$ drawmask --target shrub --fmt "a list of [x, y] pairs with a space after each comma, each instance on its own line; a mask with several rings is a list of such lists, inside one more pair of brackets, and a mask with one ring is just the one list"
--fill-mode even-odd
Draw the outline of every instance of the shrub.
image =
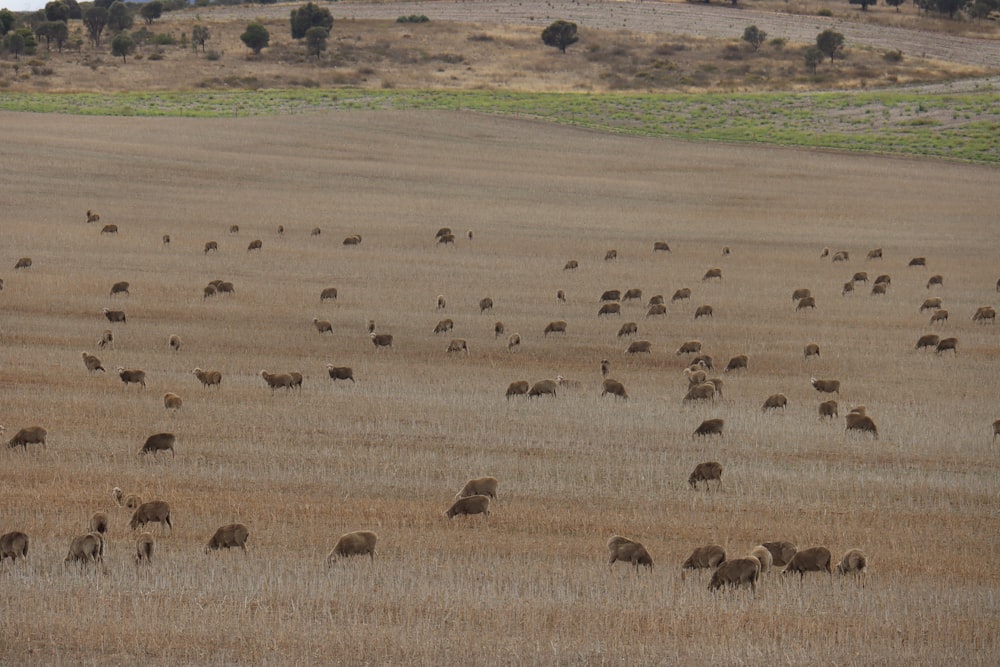
[[893, 63], [898, 63], [903, 61], [903, 54], [901, 50], [891, 50], [884, 53], [883, 58], [886, 62]]
[[425, 15], [420, 15], [412, 14], [408, 16], [399, 16], [396, 21], [399, 23], [422, 23], [429, 22], [430, 19]]
[[831, 9], [825, 8], [821, 8], [817, 13], [818, 16], [827, 17], [832, 17], [833, 13]]
[[205, 53], [206, 60], [213, 61], [218, 61], [221, 57], [221, 53], [215, 50], [210, 50]]

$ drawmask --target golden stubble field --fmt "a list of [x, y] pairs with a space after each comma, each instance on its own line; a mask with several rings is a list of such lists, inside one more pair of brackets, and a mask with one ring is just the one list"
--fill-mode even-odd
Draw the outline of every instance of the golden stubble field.
[[[978, 305], [997, 305], [997, 171], [985, 167], [623, 137], [476, 115], [386, 112], [227, 120], [90, 118], [4, 114], [0, 387], [6, 436], [33, 423], [48, 428], [48, 447], [0, 451], [0, 532], [23, 530], [32, 539], [27, 561], [4, 562], [0, 579], [0, 661], [34, 664], [891, 664], [996, 663], [998, 450], [989, 425], [999, 416], [998, 327], [969, 321]], [[764, 540], [828, 546], [836, 558], [854, 546], [871, 557], [865, 584], [835, 576], [765, 574], [756, 592], [709, 593], [707, 572], [681, 578], [680, 564], [693, 548], [715, 542], [737, 557]], [[112, 505], [113, 486], [171, 503], [175, 530], [159, 532], [152, 567], [135, 570], [128, 510]], [[682, 341], [700, 338], [724, 380], [724, 397], [709, 405], [684, 405]], [[880, 440], [845, 435], [843, 418], [821, 423], [810, 376], [842, 380], [841, 412], [864, 403], [880, 429]], [[98, 509], [112, 515], [106, 556], [99, 569], [63, 565], [69, 543]], [[482, 474], [501, 480], [490, 520], [441, 516], [462, 483]], [[605, 541], [615, 533], [641, 540], [656, 561], [652, 573], [606, 563]], [[323, 566], [338, 535], [360, 528], [379, 533], [378, 556]], [[504, 400], [507, 383], [560, 375], [574, 382], [554, 398]], [[202, 551], [216, 527], [237, 520], [250, 527], [249, 553]], [[642, 287], [643, 303], [624, 304], [622, 318], [597, 319], [601, 291]], [[712, 459], [726, 467], [719, 491], [691, 490], [685, 481], [696, 463]], [[888, 295], [840, 294], [855, 271], [892, 275]], [[136, 456], [145, 437], [163, 430], [177, 434], [176, 458]], [[959, 338], [957, 355], [914, 351], [916, 337], [930, 331]], [[694, 293], [659, 318], [645, 318], [645, 301], [685, 286]], [[301, 392], [268, 391], [259, 370], [303, 372]], [[105, 306], [127, 311], [112, 349], [97, 350]], [[631, 319], [653, 354], [629, 359], [615, 333]], [[631, 394], [627, 402], [600, 396], [600, 359]], [[934, 329], [918, 306], [929, 295], [941, 296], [952, 317]], [[724, 438], [693, 439], [693, 429], [708, 416], [727, 420]], [[394, 350], [375, 350], [365, 332], [368, 319], [395, 338]], [[113, 368], [145, 368], [148, 388], [123, 387]], [[204, 390], [190, 372], [195, 366], [223, 371], [222, 388]], [[234, 282], [236, 294], [203, 299], [201, 287], [216, 277]], [[790, 292], [801, 286], [814, 291], [817, 310], [796, 312]], [[524, 339], [516, 354], [492, 333], [497, 320]], [[357, 384], [330, 381], [325, 364], [353, 366]], [[784, 413], [762, 414], [762, 400], [778, 391], [789, 397]], [[111, 373], [87, 375], [80, 352], [98, 353]], [[87, 208], [120, 228], [116, 237], [84, 222]], [[720, 368], [735, 354], [750, 355], [747, 371], [722, 375]], [[819, 258], [824, 246], [851, 251], [846, 264]], [[180, 413], [168, 414], [161, 401], [168, 390], [184, 398]], [[469, 340], [469, 355], [444, 352], [451, 336]], [[566, 337], [541, 335], [554, 318], [569, 322]], [[458, 232], [454, 247], [434, 244], [441, 225]], [[454, 336], [431, 333], [444, 316], [455, 320]], [[129, 280], [131, 295], [109, 298], [111, 283]], [[822, 358], [804, 361], [802, 347], [818, 342]], [[314, 331], [315, 317], [332, 320], [333, 335]], [[336, 304], [318, 299], [327, 285], [340, 289]], [[692, 318], [701, 304], [713, 305], [714, 319]], [[884, 247], [883, 261], [864, 261], [873, 247]], [[178, 353], [166, 346], [172, 332], [184, 339]], [[32, 269], [13, 271], [21, 256], [33, 257]], [[652, 253], [656, 240], [669, 241], [672, 253]], [[341, 239], [357, 232], [363, 244], [345, 248]], [[907, 268], [913, 256], [927, 256], [927, 268]], [[925, 288], [932, 273], [944, 276], [943, 287]], [[493, 312], [478, 313], [484, 296], [495, 299]], [[715, 265], [723, 281], [700, 280]]]

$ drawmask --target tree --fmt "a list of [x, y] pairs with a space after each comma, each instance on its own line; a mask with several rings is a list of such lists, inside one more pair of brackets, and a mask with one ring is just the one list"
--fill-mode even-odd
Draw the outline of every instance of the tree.
[[247, 25], [246, 31], [239, 37], [244, 44], [253, 51], [254, 55], [259, 55], [260, 51], [268, 46], [269, 42], [269, 32], [261, 23], [253, 22]]
[[292, 9], [290, 16], [291, 32], [292, 39], [300, 39], [306, 36], [306, 32], [312, 27], [322, 27], [326, 29], [328, 33], [332, 28], [333, 22], [333, 18], [329, 10], [322, 8], [311, 2], [310, 2], [296, 9]]
[[965, 9], [969, 2], [969, 0], [935, 0], [935, 7], [938, 12], [948, 14], [949, 18], [954, 18], [955, 14], [961, 10]]
[[1000, 10], [1000, 0], [971, 0], [970, 4], [966, 6], [966, 11], [970, 17], [978, 19], [985, 19], [989, 17], [991, 13]]
[[55, 40], [57, 44], [57, 49], [61, 52], [63, 45], [68, 38], [69, 34], [67, 23], [63, 21], [56, 20], [41, 22], [35, 29], [35, 37], [46, 39], [46, 49], [49, 50], [51, 41]]
[[164, 6], [160, 0], [153, 0], [144, 4], [143, 4], [140, 10], [140, 14], [148, 26], [158, 19], [161, 18]]
[[842, 54], [845, 38], [841, 33], [829, 29], [820, 33], [816, 39], [816, 47], [825, 55], [830, 58], [832, 64], [835, 57]]
[[25, 43], [23, 36], [18, 31], [10, 31], [4, 36], [3, 45], [4, 49], [14, 55], [16, 61], [19, 59], [19, 54], [24, 51]]
[[65, 22], [69, 20], [70, 16], [70, 10], [69, 6], [60, 0], [53, 0], [45, 5], [44, 10], [47, 21], [60, 21]]
[[13, 26], [16, 20], [16, 15], [8, 9], [4, 8], [0, 10], [0, 36], [6, 35]]
[[210, 37], [209, 29], [205, 26], [200, 24], [193, 27], [191, 38], [192, 43], [196, 48], [199, 44], [202, 48], [203, 52], [205, 51], [205, 44]]
[[125, 63], [128, 55], [132, 54], [136, 47], [135, 43], [131, 36], [126, 32], [122, 31], [115, 35], [111, 44], [111, 53], [115, 56], [121, 56], [123, 59], [123, 63]]
[[322, 52], [327, 49], [327, 40], [329, 33], [325, 27], [319, 26], [313, 26], [306, 31], [305, 38], [308, 54], [314, 56], [318, 59]]
[[578, 41], [577, 31], [577, 27], [575, 23], [560, 20], [556, 20], [542, 32], [542, 40], [545, 45], [558, 48], [565, 54], [567, 48]]
[[108, 10], [102, 7], [94, 6], [87, 10], [83, 18], [83, 24], [87, 29], [89, 38], [93, 42], [95, 47], [99, 47], [101, 35], [107, 25], [108, 17]]
[[885, 4], [888, 6], [895, 7], [897, 12], [900, 12], [899, 7], [907, 0], [885, 0]]
[[130, 29], [135, 21], [129, 8], [120, 0], [115, 0], [108, 9], [108, 27], [115, 33], [121, 32]]
[[742, 40], [750, 44], [755, 52], [759, 50], [760, 46], [764, 43], [767, 37], [767, 32], [760, 30], [756, 25], [752, 25], [745, 28], [742, 36]]
[[862, 10], [863, 11], [867, 11], [868, 6], [873, 6], [877, 5], [877, 0], [849, 0], [849, 4], [854, 5], [860, 5]]
[[804, 58], [806, 66], [812, 73], [816, 72], [817, 67], [824, 58], [823, 52], [819, 50], [820, 49], [814, 46], [808, 48], [804, 54]]

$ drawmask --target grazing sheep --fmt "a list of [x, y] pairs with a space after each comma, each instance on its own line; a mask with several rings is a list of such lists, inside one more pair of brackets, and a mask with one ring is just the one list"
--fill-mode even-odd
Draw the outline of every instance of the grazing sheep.
[[819, 344], [811, 343], [804, 346], [804, 358], [807, 359], [812, 356], [820, 357], [820, 349], [818, 345]]
[[561, 289], [559, 289], [556, 294], [556, 297], [558, 301], [562, 302], [566, 302], [566, 298], [565, 291]]
[[455, 498], [458, 499], [478, 495], [488, 496], [493, 500], [497, 499], [498, 480], [494, 477], [488, 476], [468, 480], [461, 490], [456, 494]]
[[731, 254], [731, 250], [729, 246], [724, 246], [721, 252], [722, 256], [728, 256]]
[[614, 301], [620, 301], [621, 297], [621, 290], [605, 290], [602, 294], [599, 300], [603, 302]]
[[551, 321], [546, 327], [545, 326], [543, 337], [547, 337], [548, 334], [558, 332], [566, 335], [567, 322], [563, 320]]
[[944, 309], [937, 309], [932, 315], [929, 321], [929, 324], [933, 324], [937, 322], [945, 322], [949, 319], [949, 314], [948, 310]]
[[572, 270], [577, 269], [579, 265], [577, 260], [570, 260], [565, 263], [563, 270]]
[[692, 489], [697, 489], [697, 483], [703, 481], [706, 483], [706, 491], [710, 489], [710, 480], [717, 480], [717, 488], [721, 488], [721, 480], [723, 469], [722, 465], [716, 461], [698, 463], [689, 477], [688, 482]]
[[811, 296], [811, 290], [808, 288], [798, 288], [793, 291], [792, 296], [792, 301], [796, 302], [804, 298]]
[[605, 379], [602, 384], [602, 397], [609, 394], [627, 401], [628, 395], [624, 386], [621, 382], [611, 379]]
[[234, 547], [239, 547], [245, 552], [247, 552], [246, 542], [249, 536], [249, 530], [243, 523], [234, 523], [219, 527], [215, 532], [205, 547], [206, 554], [213, 550], [226, 549]]
[[162, 244], [165, 246], [169, 246], [171, 239], [169, 234], [164, 234], [162, 237]]
[[515, 332], [511, 334], [508, 338], [507, 345], [509, 353], [520, 348], [521, 340], [520, 334]]
[[319, 227], [314, 227], [311, 231], [311, 236], [317, 236], [321, 235], [321, 228]]
[[874, 281], [873, 285], [883, 284], [887, 286], [891, 285], [891, 277], [887, 274], [879, 274]]
[[160, 523], [161, 527], [165, 524], [169, 529], [172, 534], [172, 524], [170, 514], [170, 507], [167, 501], [157, 501], [145, 502], [137, 507], [129, 523], [129, 527], [133, 530], [148, 523]]
[[124, 294], [128, 295], [129, 291], [130, 283], [127, 281], [120, 281], [113, 284], [110, 289], [109, 296], [113, 297], [118, 294]]
[[107, 308], [103, 308], [102, 311], [108, 321], [114, 323], [118, 322], [122, 323], [126, 323], [126, 315], [124, 311], [118, 310], [111, 310]]
[[82, 358], [89, 374], [97, 371], [106, 372], [99, 358], [86, 352], [82, 352]]
[[338, 296], [338, 289], [335, 287], [327, 287], [322, 290], [320, 296], [321, 302], [327, 300], [337, 300]]
[[926, 266], [926, 257], [914, 257], [909, 261], [908, 266], [912, 267], [915, 266]]
[[261, 376], [272, 391], [281, 388], [292, 389], [293, 379], [289, 373], [271, 373], [265, 370], [261, 370], [260, 373]]
[[460, 352], [464, 351], [468, 356], [469, 350], [467, 342], [465, 339], [452, 339], [449, 344], [447, 350], [448, 353], [456, 352]]
[[827, 257], [829, 254], [829, 249], [828, 247], [824, 247], [821, 253], [820, 257], [823, 258]]
[[527, 395], [529, 390], [529, 382], [525, 380], [511, 382], [506, 391], [506, 398], [509, 400], [512, 396]]
[[126, 369], [122, 367], [118, 367], [117, 372], [119, 376], [126, 388], [132, 383], [137, 384], [144, 388], [146, 387], [145, 381], [146, 375], [143, 370], [135, 369]]
[[915, 349], [920, 349], [928, 347], [936, 347], [940, 341], [940, 337], [935, 334], [927, 334], [920, 336], [916, 344]]
[[797, 551], [785, 567], [783, 571], [784, 574], [795, 573], [799, 573], [802, 578], [805, 572], [814, 571], [825, 571], [832, 575], [831, 562], [831, 552], [825, 547], [819, 546]]
[[837, 572], [842, 575], [852, 574], [857, 575], [864, 574], [867, 567], [867, 557], [864, 552], [858, 549], [850, 549], [844, 553], [840, 562], [836, 568]]
[[657, 294], [650, 298], [647, 305], [648, 306], [656, 305], [660, 304], [664, 304], [664, 296], [661, 294]]
[[206, 254], [213, 251], [216, 252], [218, 251], [218, 243], [215, 241], [209, 241], [204, 244], [203, 253]]
[[367, 325], [367, 333], [371, 334], [371, 333], [375, 332], [376, 328], [376, 324], [375, 320], [371, 319], [369, 319]]
[[606, 261], [611, 261], [617, 258], [617, 249], [611, 249], [606, 252], [604, 259]]
[[196, 367], [192, 372], [205, 388], [212, 386], [221, 387], [222, 375], [220, 371], [204, 371], [201, 369]]
[[489, 496], [479, 494], [457, 499], [445, 513], [446, 518], [452, 518], [458, 515], [465, 515], [484, 514], [484, 520], [488, 521], [490, 500]]
[[651, 354], [651, 342], [647, 340], [637, 340], [631, 342], [626, 349], [626, 354], [635, 354], [640, 353]]
[[709, 569], [718, 567], [726, 558], [725, 550], [721, 546], [715, 545], [709, 545], [696, 548], [686, 560], [682, 564], [682, 570]]
[[276, 232], [279, 236], [283, 236], [285, 229], [284, 231], [284, 226], [279, 224], [276, 230]]
[[653, 561], [647, 550], [641, 543], [621, 536], [615, 535], [610, 538], [607, 543], [607, 547], [609, 552], [609, 570], [617, 560], [632, 564], [637, 572], [640, 565], [645, 566], [651, 571], [653, 567]]
[[716, 377], [708, 378], [706, 382], [712, 384], [715, 388], [715, 392], [720, 398], [723, 397], [723, 382], [721, 378]]
[[704, 366], [705, 369], [710, 370], [714, 370], [714, 365], [713, 358], [709, 355], [698, 355], [692, 359], [692, 365]]
[[821, 419], [825, 417], [833, 418], [839, 416], [838, 408], [839, 408], [837, 400], [830, 400], [820, 403], [818, 409], [819, 415]]
[[868, 282], [868, 276], [867, 272], [856, 272], [852, 278], [852, 282], [861, 282], [867, 284]]
[[29, 257], [23, 257], [18, 259], [14, 267], [15, 270], [26, 269], [30, 269], [32, 265], [32, 259]]
[[697, 340], [683, 342], [675, 354], [678, 356], [685, 354], [695, 354], [701, 351], [702, 347], [702, 343]]
[[118, 234], [118, 226], [114, 224], [107, 224], [102, 227], [100, 234]]
[[331, 566], [340, 558], [362, 555], [368, 555], [373, 563], [378, 538], [377, 534], [371, 531], [355, 531], [341, 536], [326, 558], [326, 566]]
[[355, 382], [352, 367], [339, 367], [332, 364], [327, 364], [326, 367], [330, 378], [335, 381], [338, 380], [349, 380], [353, 383]]
[[690, 299], [691, 293], [690, 288], [683, 288], [676, 290], [672, 297], [671, 302], [682, 300]]
[[874, 439], [878, 441], [878, 433], [877, 428], [872, 418], [862, 413], [851, 412], [846, 415], [846, 424], [845, 433], [852, 430], [864, 433], [871, 433]]
[[255, 239], [248, 245], [247, 252], [250, 252], [256, 250], [261, 250], [262, 246], [262, 240], [258, 239]]
[[611, 364], [609, 360], [603, 359], [600, 364], [600, 366], [602, 377], [606, 377], [609, 373]]
[[851, 409], [848, 414], [853, 414], [862, 415], [862, 416], [866, 414], [866, 406], [860, 405]]
[[180, 350], [182, 345], [182, 341], [180, 337], [175, 334], [171, 334], [168, 339], [168, 344], [171, 349], [176, 352]]
[[95, 223], [100, 221], [100, 215], [96, 212], [88, 209], [86, 213], [87, 224]]
[[995, 322], [996, 312], [994, 308], [989, 306], [981, 306], [976, 310], [971, 319], [975, 322], [991, 323], [991, 324]]
[[708, 588], [713, 591], [726, 586], [737, 588], [745, 585], [749, 586], [753, 594], [755, 594], [757, 581], [760, 575], [761, 564], [757, 558], [751, 556], [747, 557], [728, 560], [719, 565], [712, 575]]
[[926, 310], [933, 310], [940, 309], [942, 303], [942, 299], [938, 297], [925, 299], [920, 308], [918, 312], [922, 313]]
[[486, 312], [488, 310], [492, 310], [494, 305], [493, 299], [489, 297], [485, 297], [479, 301], [479, 307], [481, 313]]
[[738, 355], [731, 358], [723, 372], [727, 373], [731, 371], [748, 368], [748, 355]]
[[770, 541], [761, 544], [771, 553], [774, 567], [784, 567], [789, 563], [797, 552], [796, 546], [788, 541]]
[[884, 283], [878, 283], [874, 284], [871, 290], [871, 296], [881, 296], [887, 294], [887, 285]]
[[604, 303], [600, 308], [598, 312], [598, 317], [606, 315], [621, 315], [621, 307], [619, 303]]
[[105, 536], [109, 527], [109, 518], [107, 513], [99, 510], [92, 515], [89, 521], [89, 532], [95, 532]]
[[716, 267], [708, 270], [704, 275], [702, 279], [703, 282], [714, 278], [721, 281], [722, 277], [722, 272], [721, 268]]
[[111, 330], [104, 330], [101, 337], [97, 343], [98, 347], [102, 349], [108, 345], [111, 345], [113, 348], [113, 340], [114, 342], [113, 333]]
[[866, 260], [879, 259], [883, 259], [883, 252], [882, 248], [876, 248], [869, 251], [866, 256]]
[[716, 388], [713, 382], [706, 382], [696, 385], [690, 386], [686, 394], [682, 401], [707, 400], [714, 400], [716, 393]]
[[314, 317], [312, 321], [318, 333], [322, 334], [328, 332], [332, 334], [333, 332], [332, 323], [327, 320], [320, 320]]
[[643, 292], [641, 288], [631, 288], [626, 290], [622, 297], [622, 301], [626, 301], [630, 300], [641, 299]]
[[437, 239], [437, 244], [443, 245], [454, 244], [455, 240], [455, 234], [446, 234]]
[[449, 227], [442, 227], [435, 233], [435, 238], [439, 239], [444, 236], [451, 234], [453, 234], [453, 230]]
[[151, 564], [151, 560], [155, 546], [155, 539], [151, 533], [144, 531], [138, 537], [135, 544], [135, 561], [136, 565], [147, 564]]
[[839, 395], [840, 387], [840, 380], [822, 380], [813, 377], [810, 381], [814, 389], [821, 393], [835, 393]]
[[637, 332], [637, 322], [625, 322], [620, 328], [617, 334], [619, 338], [626, 336], [635, 335]]
[[646, 317], [658, 316], [662, 316], [666, 314], [667, 310], [665, 304], [654, 304], [647, 309]]
[[712, 306], [708, 305], [702, 305], [695, 310], [694, 320], [704, 316], [710, 317], [714, 317], [713, 310]]
[[760, 564], [760, 574], [765, 574], [773, 565], [773, 557], [770, 551], [762, 545], [758, 545], [751, 550], [749, 555], [757, 559]]
[[557, 396], [557, 392], [558, 382], [554, 380], [545, 379], [547, 380], [541, 380], [534, 383], [528, 393], [529, 398], [545, 395]]
[[232, 234], [238, 234], [240, 230], [240, 229], [239, 225], [235, 224], [234, 224], [229, 227], [229, 233]]
[[9, 557], [15, 565], [18, 558], [26, 558], [28, 552], [29, 540], [28, 536], [24, 533], [19, 531], [13, 531], [0, 535], [0, 564]]
[[667, 242], [663, 241], [654, 242], [653, 248], [654, 252], [660, 251], [671, 252], [671, 250]]
[[993, 422], [993, 440], [995, 441], [998, 436], [1000, 436], [1000, 419], [998, 419]]
[[782, 393], [776, 393], [778, 394], [773, 394], [768, 397], [763, 404], [762, 411], [779, 408], [784, 409], [786, 408], [788, 400], [786, 396]]
[[846, 296], [849, 293], [854, 293], [854, 283], [850, 281], [843, 284], [842, 291], [842, 296]]
[[838, 251], [832, 255], [832, 262], [843, 262], [849, 260], [849, 251]]
[[95, 564], [103, 559], [104, 541], [103, 537], [98, 533], [91, 532], [74, 538], [71, 542], [68, 554], [64, 560], [65, 564], [76, 561], [81, 562], [81, 567], [91, 562]]
[[943, 286], [943, 276], [939, 274], [935, 274], [929, 278], [925, 288], [929, 289], [935, 285], [939, 286]]
[[957, 355], [957, 338], [953, 337], [949, 337], [947, 338], [942, 338], [938, 343], [935, 349], [936, 354], [940, 354], [945, 351], [950, 350]]
[[805, 297], [799, 300], [796, 306], [796, 311], [802, 310], [808, 308], [815, 310], [816, 306], [815, 298], [811, 296]]
[[180, 409], [182, 405], [182, 398], [176, 394], [171, 392], [166, 392], [163, 398], [164, 405], [166, 409], [176, 411]]
[[391, 348], [393, 345], [393, 338], [392, 334], [379, 334], [372, 332], [370, 337], [376, 349], [383, 347]]
[[294, 371], [290, 371], [288, 374], [291, 379], [290, 389], [297, 389], [301, 390], [302, 385], [303, 381], [303, 377], [302, 373]]
[[703, 367], [699, 366], [693, 366], [684, 369], [685, 376], [688, 380], [690, 388], [707, 382], [707, 374]]
[[494, 325], [494, 330], [495, 338], [499, 337], [505, 333], [505, 324], [501, 321], [496, 321]]
[[704, 420], [696, 429], [693, 433], [693, 436], [701, 436], [716, 435], [723, 436], [724, 420], [725, 419], [717, 418]]
[[172, 457], [175, 456], [174, 444], [176, 439], [175, 435], [171, 433], [159, 433], [149, 436], [146, 440], [143, 446], [138, 453], [142, 455], [152, 452], [156, 456], [159, 451], [171, 451]]
[[[28, 444], [39, 444], [46, 448], [47, 430], [40, 426], [33, 426], [20, 429], [7, 443], [9, 449], [20, 445], [26, 450]], [[0, 432], [4, 428], [0, 427]]]
[[216, 295], [217, 291], [214, 285], [206, 285], [203, 289], [203, 299], [207, 299]]

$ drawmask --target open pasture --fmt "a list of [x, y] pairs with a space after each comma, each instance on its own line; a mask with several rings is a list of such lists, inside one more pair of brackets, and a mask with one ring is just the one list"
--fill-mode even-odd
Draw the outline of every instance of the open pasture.
[[[634, 138], [469, 114], [377, 112], [227, 120], [95, 118], [5, 113], [0, 310], [4, 439], [35, 423], [47, 428], [47, 445], [0, 449], [0, 534], [19, 529], [30, 536], [29, 555], [0, 571], [0, 661], [56, 664], [808, 664], [994, 664], [997, 656], [997, 446], [990, 426], [998, 416], [1000, 328], [970, 320], [977, 307], [997, 303], [997, 169], [933, 162]], [[769, 539], [830, 548], [835, 564], [850, 547], [868, 554], [868, 578], [766, 573], [752, 597], [748, 590], [708, 592], [708, 572], [681, 574], [680, 565], [695, 547], [719, 543], [733, 559]], [[173, 530], [147, 524], [157, 541], [150, 565], [135, 566], [131, 511], [114, 504], [113, 487], [170, 503]], [[714, 359], [724, 397], [688, 403], [681, 343], [696, 338]], [[63, 565], [68, 545], [99, 509], [111, 515], [103, 564]], [[442, 516], [467, 480], [488, 475], [500, 480], [489, 516]], [[324, 563], [338, 536], [359, 529], [378, 533], [377, 554]], [[655, 566], [607, 565], [606, 541], [615, 533], [643, 542]], [[503, 397], [509, 382], [566, 377], [555, 398]], [[236, 522], [248, 526], [247, 549], [203, 550], [217, 528]], [[878, 427], [878, 438], [845, 432], [845, 412], [862, 403]], [[871, 282], [842, 297], [842, 286], [858, 271], [892, 276], [886, 295], [872, 296]], [[722, 482], [694, 490], [686, 483], [696, 463], [720, 461]], [[598, 316], [602, 291], [642, 288], [616, 315]], [[958, 338], [957, 353], [913, 349], [925, 332]], [[268, 389], [260, 370], [303, 374], [302, 389]], [[149, 435], [175, 433], [174, 453], [137, 454]], [[601, 359], [628, 391], [628, 400], [602, 395]], [[932, 327], [920, 303], [939, 295], [952, 317]], [[694, 428], [710, 417], [725, 419], [724, 435], [693, 438]], [[117, 367], [146, 371], [146, 388], [120, 381]], [[215, 278], [233, 282], [234, 292], [205, 297], [202, 288]], [[840, 417], [821, 421], [816, 406], [832, 397], [840, 402]], [[394, 337], [391, 349], [372, 345], [367, 321]], [[202, 387], [195, 368], [222, 371], [220, 387]], [[352, 367], [355, 382], [330, 380], [326, 364]], [[819, 394], [812, 378], [841, 380], [840, 395]], [[796, 288], [810, 288], [817, 307], [796, 310]], [[646, 317], [648, 299], [664, 294], [666, 315]], [[99, 356], [108, 372], [87, 373], [82, 351]], [[650, 340], [651, 354], [624, 354], [634, 339]], [[747, 354], [747, 369], [722, 373], [729, 358]], [[763, 411], [765, 398], [785, 394], [788, 407]], [[820, 257], [823, 247], [851, 253], [846, 263]], [[469, 354], [445, 352], [453, 337], [467, 340]], [[108, 323], [103, 308], [125, 311], [126, 323]], [[567, 321], [566, 333], [542, 334], [554, 319]], [[442, 226], [453, 228], [454, 244], [435, 242]], [[184, 399], [178, 410], [164, 408], [166, 391]], [[615, 335], [628, 320], [638, 324], [636, 337]], [[509, 353], [506, 335], [515, 331], [523, 343]], [[455, 323], [446, 334], [432, 333], [443, 317]], [[118, 281], [129, 281], [128, 294], [108, 294]], [[319, 333], [312, 320], [329, 320], [333, 332]], [[326, 287], [338, 287], [337, 300], [319, 298]], [[96, 346], [109, 327], [115, 342]], [[690, 300], [669, 300], [687, 286]]]

